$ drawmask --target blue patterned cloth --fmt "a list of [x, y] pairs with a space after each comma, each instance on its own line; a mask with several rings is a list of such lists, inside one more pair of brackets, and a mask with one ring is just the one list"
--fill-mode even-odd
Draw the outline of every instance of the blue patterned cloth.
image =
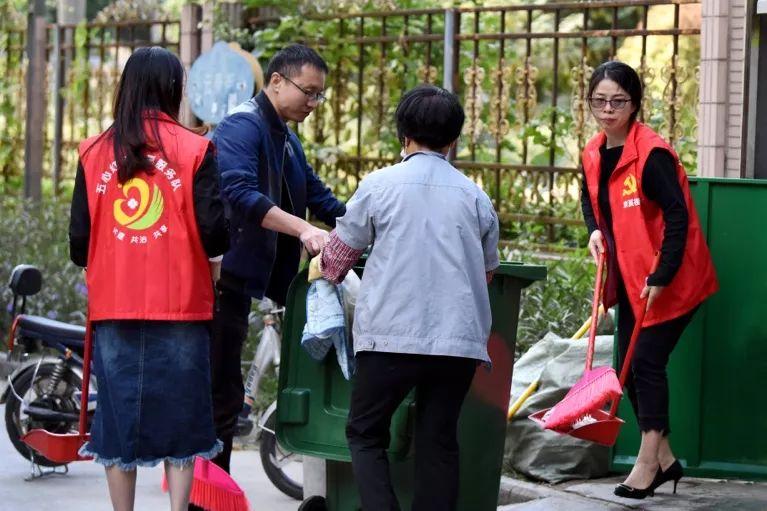
[[323, 360], [327, 355], [331, 347], [335, 348], [337, 360], [344, 377], [349, 380], [354, 373], [355, 366], [353, 344], [351, 338], [351, 328], [348, 328], [345, 300], [344, 284], [335, 285], [323, 279], [318, 279], [311, 284], [307, 293], [306, 308], [307, 321], [303, 331], [301, 344], [310, 356], [316, 360]]

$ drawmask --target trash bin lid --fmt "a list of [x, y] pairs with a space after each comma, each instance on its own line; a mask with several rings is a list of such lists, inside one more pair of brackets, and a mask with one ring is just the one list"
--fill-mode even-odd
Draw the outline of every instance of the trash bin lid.
[[538, 280], [545, 280], [547, 276], [547, 267], [540, 265], [532, 265], [514, 261], [508, 262], [505, 261], [500, 264], [499, 268], [495, 271], [495, 275], [503, 275], [503, 276], [516, 278], [528, 281], [523, 287], [529, 285]]

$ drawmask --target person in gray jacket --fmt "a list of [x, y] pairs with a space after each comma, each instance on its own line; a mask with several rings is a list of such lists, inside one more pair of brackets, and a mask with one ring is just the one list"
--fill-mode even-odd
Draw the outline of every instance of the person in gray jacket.
[[489, 363], [487, 344], [491, 323], [491, 312], [487, 285], [499, 263], [497, 248], [499, 233], [498, 219], [488, 196], [474, 183], [448, 162], [447, 156], [459, 137], [466, 116], [455, 95], [438, 87], [424, 84], [404, 94], [396, 110], [397, 131], [404, 149], [402, 162], [368, 175], [347, 205], [319, 259], [322, 277], [338, 284], [366, 248], [372, 244], [357, 300], [353, 330], [356, 370], [346, 433], [352, 456], [353, 469], [364, 511], [387, 511], [400, 509], [391, 484], [387, 454], [390, 423], [394, 411], [414, 387], [416, 395], [414, 510], [455, 510], [459, 479], [457, 424], [460, 410], [479, 363]]

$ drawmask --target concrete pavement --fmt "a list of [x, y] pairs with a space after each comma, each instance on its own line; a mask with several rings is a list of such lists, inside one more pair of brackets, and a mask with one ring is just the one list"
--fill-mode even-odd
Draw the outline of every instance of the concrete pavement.
[[767, 483], [759, 483], [710, 479], [684, 478], [680, 481], [676, 494], [672, 493], [673, 483], [666, 483], [657, 490], [655, 496], [641, 500], [623, 499], [612, 494], [614, 486], [623, 480], [623, 476], [586, 481], [575, 481], [558, 485], [537, 484], [503, 477], [500, 500], [506, 504], [499, 507], [497, 511], [629, 511], [633, 510], [652, 511], [767, 511]]
[[[661, 487], [654, 497], [636, 501], [615, 497], [612, 493], [613, 486], [623, 478], [616, 477], [587, 481], [575, 481], [554, 486], [534, 483], [503, 477], [498, 511], [688, 511], [767, 511], [767, 483], [685, 478], [680, 482], [677, 494], [672, 494], [670, 482]], [[0, 428], [0, 511], [111, 511], [103, 468], [92, 462], [72, 463], [68, 474], [51, 476], [31, 481], [24, 481], [30, 473], [30, 464], [15, 451], [8, 438], [4, 426]], [[248, 450], [235, 451], [232, 460], [233, 473], [248, 497], [253, 511], [295, 511], [300, 503], [282, 494], [268, 480], [262, 470], [259, 456], [255, 446], [248, 444]], [[160, 489], [161, 469], [157, 467], [152, 469], [139, 469], [135, 511], [164, 511], [169, 509], [168, 497]], [[0, 420], [5, 408], [0, 405]]]
[[[4, 406], [0, 406], [0, 455], [0, 511], [112, 511], [103, 467], [92, 462], [78, 462], [69, 465], [69, 473], [65, 475], [55, 475], [31, 481], [24, 481], [31, 471], [29, 462], [16, 452], [9, 440], [4, 425]], [[232, 462], [232, 472], [249, 499], [252, 511], [295, 511], [300, 503], [283, 494], [272, 485], [262, 470], [258, 450], [234, 451]], [[164, 511], [169, 509], [169, 498], [160, 489], [162, 469], [158, 466], [154, 468], [139, 468], [137, 480], [136, 511]]]

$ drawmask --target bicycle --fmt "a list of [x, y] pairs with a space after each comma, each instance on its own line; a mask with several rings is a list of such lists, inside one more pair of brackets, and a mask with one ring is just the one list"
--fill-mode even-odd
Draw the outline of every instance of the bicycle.
[[[245, 395], [242, 410], [238, 417], [234, 436], [247, 436], [253, 431], [254, 423], [250, 417], [259, 394], [262, 377], [272, 364], [278, 372], [280, 361], [281, 339], [281, 326], [285, 308], [277, 306], [271, 299], [263, 298], [258, 307], [263, 322], [258, 345], [245, 380]], [[257, 421], [260, 438], [259, 451], [263, 469], [272, 484], [285, 494], [297, 500], [303, 500], [303, 484], [291, 475], [292, 465], [303, 462], [301, 456], [284, 450], [277, 442], [274, 429], [276, 422], [275, 412], [277, 404], [275, 399], [260, 415]], [[252, 313], [248, 323], [258, 323], [258, 313]]]

